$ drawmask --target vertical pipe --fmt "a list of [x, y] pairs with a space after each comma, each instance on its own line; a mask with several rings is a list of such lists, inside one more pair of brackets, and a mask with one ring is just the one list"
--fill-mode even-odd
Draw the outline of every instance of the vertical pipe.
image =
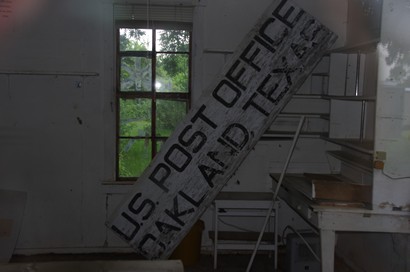
[[296, 145], [305, 120], [305, 116], [301, 116], [296, 132], [289, 151], [287, 159], [286, 159], [284, 167], [282, 171], [279, 179], [278, 184], [275, 189], [274, 195], [273, 196], [273, 200], [276, 201], [277, 196], [282, 182], [285, 174], [286, 172], [292, 156], [293, 154], [294, 149]]
[[360, 53], [358, 53], [357, 56], [356, 66], [356, 70], [355, 87], [355, 96], [359, 96], [360, 89], [359, 88], [360, 83], [360, 79], [361, 59]]
[[366, 110], [366, 101], [364, 100], [362, 100], [361, 111], [360, 129], [360, 142], [362, 142], [364, 141], [365, 133], [364, 129], [365, 129]]
[[[280, 187], [289, 164], [295, 147], [299, 137], [303, 124], [305, 120], [305, 116], [301, 116], [300, 121], [295, 134], [293, 141], [283, 168], [277, 185], [273, 196], [271, 205], [268, 211], [257, 241], [247, 268], [245, 272], [249, 272], [252, 266], [256, 253], [258, 249], [267, 224], [271, 214], [276, 204], [276, 200], [279, 190]], [[275, 213], [275, 217], [277, 216]], [[276, 256], [277, 252], [275, 252]], [[277, 233], [274, 234], [277, 235]], [[276, 262], [275, 265], [276, 267]]]
[[346, 54], [346, 60], [345, 75], [344, 90], [344, 96], [348, 95], [347, 94], [347, 81], [348, 77], [349, 63], [349, 54]]

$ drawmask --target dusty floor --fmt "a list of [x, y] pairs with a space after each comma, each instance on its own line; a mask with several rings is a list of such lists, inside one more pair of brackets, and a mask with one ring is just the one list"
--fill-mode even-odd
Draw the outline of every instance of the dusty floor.
[[[206, 255], [201, 255], [198, 263], [192, 266], [185, 267], [185, 272], [245, 272], [247, 268], [251, 255], [249, 254], [222, 254], [218, 256], [218, 263], [217, 270], [213, 270], [213, 256], [209, 254], [204, 254]], [[257, 254], [254, 260], [251, 271], [254, 272], [274, 272], [274, 261], [273, 257], [265, 253]], [[348, 267], [339, 259], [339, 258], [335, 258], [335, 272], [355, 272]], [[279, 251], [278, 260], [278, 270], [275, 272], [285, 272], [285, 255], [283, 251]]]
[[[218, 256], [218, 266], [217, 270], [213, 270], [213, 256], [209, 254], [204, 254], [200, 256], [198, 263], [185, 267], [185, 272], [245, 272], [251, 256], [250, 254], [222, 254]], [[48, 262], [71, 261], [112, 260], [137, 260], [142, 258], [136, 254], [43, 254], [45, 255], [25, 256], [14, 256], [10, 261], [14, 263], [19, 262]], [[274, 272], [274, 259], [268, 254], [258, 254], [255, 259], [251, 271], [256, 272]], [[336, 257], [335, 266], [335, 272], [354, 272], [346, 267]], [[284, 254], [279, 254], [279, 262], [278, 260], [279, 267], [278, 272], [284, 272], [283, 266], [284, 258]]]
[[[217, 270], [213, 270], [213, 255], [201, 255], [200, 259], [198, 263], [192, 266], [185, 267], [185, 272], [207, 272], [211, 271], [222, 272], [245, 272], [249, 262], [251, 255], [245, 254], [223, 254], [218, 256], [218, 263]], [[267, 271], [272, 272], [274, 271], [274, 259], [267, 254], [258, 254], [255, 258], [252, 267], [252, 271], [259, 272], [263, 272]]]
[[[185, 272], [239, 272], [245, 272], [246, 269], [251, 256], [250, 254], [220, 254], [218, 257], [218, 266], [217, 270], [213, 270], [213, 256], [210, 254], [203, 254], [195, 264], [187, 266], [185, 266]], [[28, 262], [32, 263], [39, 262], [56, 262], [77, 261], [118, 260], [135, 260], [142, 259], [141, 257], [135, 254], [56, 254], [43, 254], [45, 255], [25, 256], [13, 256], [11, 262], [14, 263]], [[258, 254], [255, 258], [251, 271], [263, 272], [268, 271], [274, 271], [274, 259], [267, 254]]]

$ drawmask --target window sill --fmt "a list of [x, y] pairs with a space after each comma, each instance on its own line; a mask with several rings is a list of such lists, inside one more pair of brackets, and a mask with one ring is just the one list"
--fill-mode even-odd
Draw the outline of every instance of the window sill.
[[102, 181], [101, 184], [102, 185], [101, 188], [103, 193], [108, 195], [111, 194], [125, 194], [129, 193], [129, 192], [134, 184], [135, 184], [135, 181]]

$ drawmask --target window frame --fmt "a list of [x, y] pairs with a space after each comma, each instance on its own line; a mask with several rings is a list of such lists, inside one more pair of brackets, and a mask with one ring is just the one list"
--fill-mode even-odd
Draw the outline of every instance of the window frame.
[[[120, 176], [120, 153], [119, 149], [120, 143], [120, 139], [151, 139], [151, 161], [158, 152], [157, 147], [157, 142], [164, 142], [168, 137], [156, 135], [156, 107], [158, 99], [164, 100], [181, 101], [186, 102], [186, 114], [191, 107], [192, 87], [192, 23], [177, 22], [155, 21], [140, 21], [134, 20], [130, 21], [119, 20], [115, 22], [115, 84], [116, 113], [115, 160], [115, 173], [117, 181], [135, 181], [140, 177], [128, 177]], [[157, 54], [183, 54], [188, 56], [188, 81], [187, 92], [155, 92], [156, 66]], [[138, 99], [141, 98], [151, 100], [151, 135], [148, 137], [144, 136], [124, 137], [120, 137], [120, 99]], [[121, 57], [131, 57], [146, 56], [150, 56], [152, 60], [151, 75], [151, 90], [146, 92], [131, 92], [121, 91]], [[151, 29], [153, 33], [152, 37], [153, 45], [152, 51], [120, 51], [120, 28], [145, 29]], [[155, 41], [156, 39], [156, 30], [184, 30], [189, 32], [189, 52], [162, 51], [156, 51]]]

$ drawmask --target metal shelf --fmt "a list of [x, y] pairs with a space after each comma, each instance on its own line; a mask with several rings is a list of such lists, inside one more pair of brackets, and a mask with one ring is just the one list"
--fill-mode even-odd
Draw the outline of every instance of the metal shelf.
[[354, 44], [348, 45], [338, 48], [330, 50], [329, 53], [363, 53], [374, 52], [377, 48], [378, 43], [379, 45], [380, 40], [378, 37], [377, 39], [373, 39], [365, 42]]
[[375, 101], [376, 99], [376, 97], [374, 96], [337, 96], [323, 95], [322, 98], [325, 99], [332, 100], [330, 99], [339, 100], [356, 101]]
[[329, 142], [357, 151], [362, 153], [371, 155], [373, 154], [373, 150], [374, 142], [370, 140], [351, 139], [337, 138], [331, 138], [324, 136], [322, 136], [323, 139]]
[[260, 249], [272, 251], [274, 252], [275, 271], [277, 267], [277, 245], [278, 239], [277, 230], [277, 214], [278, 202], [273, 203], [273, 193], [241, 192], [220, 192], [213, 202], [214, 208], [214, 221], [213, 230], [209, 232], [209, 236], [214, 244], [214, 269], [217, 269], [217, 258], [219, 249], [241, 250], [253, 250], [258, 239], [259, 233], [252, 231], [221, 231], [219, 225], [220, 217], [248, 217], [252, 218], [257, 217], [265, 218], [272, 204], [274, 208], [269, 216], [272, 218], [274, 229], [272, 233], [265, 233], [263, 241], [260, 245]]
[[[250, 250], [254, 249], [255, 245], [255, 241], [257, 241], [260, 232], [251, 232], [229, 231], [219, 231], [217, 236], [218, 240], [218, 249], [231, 249], [233, 248], [237, 250]], [[275, 238], [274, 239], [275, 232], [265, 232], [262, 238], [262, 243], [260, 245], [259, 249], [264, 250], [273, 250], [272, 247], [273, 247], [272, 242]], [[211, 240], [215, 240], [215, 231], [209, 231], [209, 237]]]
[[321, 94], [295, 94], [292, 96], [292, 100], [293, 98], [298, 99], [323, 99], [323, 95]]
[[327, 113], [305, 113], [287, 112], [281, 112], [278, 117], [293, 118], [297, 117], [304, 116], [307, 118], [318, 118], [322, 119], [329, 120], [329, 114]]
[[[262, 141], [275, 140], [287, 139], [291, 140], [294, 138], [295, 132], [293, 131], [275, 131], [267, 130], [262, 136], [260, 140]], [[328, 134], [325, 132], [301, 132], [299, 137], [302, 138], [315, 138], [319, 139], [323, 137]]]
[[350, 153], [343, 151], [327, 151], [327, 155], [328, 154], [341, 161], [355, 168], [371, 173], [373, 172], [373, 168], [372, 164], [373, 162], [371, 157], [365, 158], [360, 157]]

